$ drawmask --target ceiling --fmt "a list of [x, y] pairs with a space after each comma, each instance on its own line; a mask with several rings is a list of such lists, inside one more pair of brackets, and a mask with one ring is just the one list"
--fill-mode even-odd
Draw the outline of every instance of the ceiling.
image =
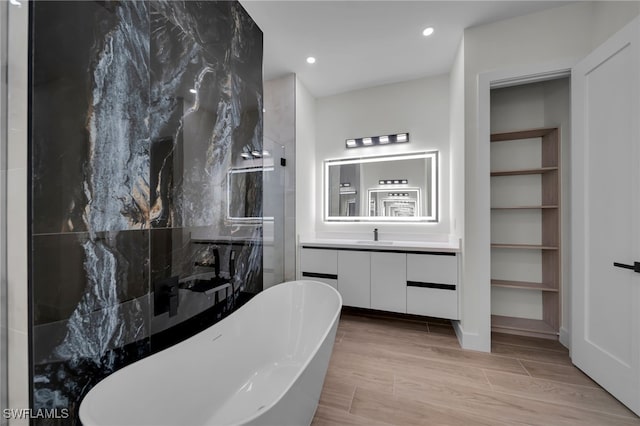
[[[264, 33], [264, 78], [268, 81], [294, 72], [314, 97], [321, 97], [362, 88], [446, 73], [450, 70], [465, 28], [471, 27], [567, 4], [559, 1], [300, 1], [240, 0], [242, 4]], [[430, 26], [436, 30], [429, 38], [422, 35], [423, 29]], [[311, 66], [305, 62], [308, 56], [316, 56], [317, 62]]]

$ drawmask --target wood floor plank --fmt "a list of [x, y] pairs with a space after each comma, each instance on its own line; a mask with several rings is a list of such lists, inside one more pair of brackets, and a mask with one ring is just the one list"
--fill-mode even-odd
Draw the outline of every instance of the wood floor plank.
[[422, 324], [411, 323], [407, 323], [399, 321], [389, 322], [385, 320], [385, 321], [378, 324], [367, 322], [346, 322], [340, 329], [341, 331], [350, 332], [366, 332], [379, 334], [390, 333], [396, 334], [399, 336], [418, 336], [428, 334], [428, 328], [426, 323]]
[[566, 353], [555, 351], [530, 347], [517, 346], [513, 345], [497, 343], [492, 343], [491, 348], [492, 354], [505, 356], [519, 359], [559, 364], [562, 365], [572, 365], [570, 359]]
[[459, 343], [455, 335], [449, 335], [421, 332], [410, 331], [404, 330], [395, 332], [391, 330], [350, 330], [345, 332], [342, 341], [348, 340], [353, 341], [392, 345], [397, 346], [400, 342], [404, 345], [411, 345], [418, 344], [434, 346], [440, 346], [460, 349]]
[[456, 337], [446, 336], [436, 336], [426, 341], [418, 340], [404, 340], [391, 334], [379, 338], [375, 335], [346, 333], [342, 340], [341, 347], [347, 348], [357, 346], [354, 350], [366, 351], [373, 353], [384, 351], [405, 354], [433, 360], [458, 364], [463, 363], [470, 366], [481, 368], [496, 369], [502, 371], [528, 375], [526, 371], [516, 358], [498, 356], [487, 353], [462, 350], [459, 345], [446, 347], [444, 343]]
[[456, 336], [454, 328], [450, 325], [439, 324], [435, 323], [428, 323], [428, 327], [429, 333], [440, 334], [452, 336]]
[[590, 378], [577, 368], [574, 366], [569, 366], [525, 360], [521, 360], [522, 365], [529, 373], [532, 377], [556, 381], [564, 383], [600, 388], [599, 386]]
[[483, 416], [490, 415], [498, 420], [509, 424], [518, 423], [546, 426], [548, 425], [561, 426], [590, 425], [594, 426], [613, 425], [640, 425], [640, 419], [635, 419], [611, 415], [558, 404], [539, 401], [504, 393], [491, 391], [487, 392], [470, 387], [451, 385], [444, 385], [428, 381], [419, 381], [412, 378], [397, 376], [394, 389], [397, 396], [409, 400], [418, 400], [422, 402], [464, 411], [473, 415]]
[[329, 407], [340, 409], [347, 411], [349, 410], [355, 390], [356, 385], [345, 380], [341, 377], [334, 374], [328, 374], [325, 379], [320, 399], [320, 404]]
[[491, 425], [614, 426], [640, 425], [640, 419], [625, 408], [571, 364], [567, 350], [554, 341], [494, 333], [493, 354], [461, 350], [448, 322], [402, 321], [395, 318], [375, 318], [350, 314], [342, 316], [319, 407], [312, 425], [351, 425], [400, 426], [416, 424], [435, 425]]
[[388, 423], [384, 423], [375, 419], [360, 417], [343, 410], [321, 404], [320, 404], [317, 409], [313, 420], [311, 424], [313, 426], [334, 426], [338, 425], [345, 426], [392, 426]]
[[439, 324], [452, 326], [451, 320], [447, 319], [439, 318], [427, 317], [427, 319], [426, 319], [428, 324]]
[[491, 337], [493, 343], [500, 343], [518, 346], [523, 346], [541, 349], [553, 350], [567, 354], [569, 353], [568, 349], [556, 340], [546, 339], [502, 333], [497, 333], [493, 332]]
[[369, 360], [365, 358], [356, 356], [344, 351], [340, 353], [334, 353], [331, 359], [327, 376], [335, 376], [340, 378], [343, 382], [370, 389], [392, 392], [394, 379], [394, 372], [381, 363], [378, 363], [373, 360]]
[[422, 357], [439, 360], [445, 362], [453, 362], [486, 369], [493, 369], [501, 371], [510, 372], [517, 374], [528, 374], [517, 359], [501, 356], [497, 356], [487, 353], [433, 346], [431, 347], [425, 347], [421, 354]]
[[385, 318], [356, 315], [348, 315], [342, 314], [340, 321], [340, 325], [347, 327], [373, 328], [378, 329], [391, 328], [397, 330], [406, 330], [427, 331], [427, 322], [410, 321], [394, 318]]
[[350, 413], [373, 420], [379, 420], [396, 425], [437, 425], [464, 426], [468, 425], [487, 426], [496, 426], [508, 424], [494, 419], [471, 415], [452, 408], [408, 399], [380, 392], [357, 388], [351, 408]]
[[597, 388], [568, 384], [518, 375], [487, 370], [486, 374], [494, 391], [501, 392], [526, 398], [570, 406], [585, 410], [598, 411], [604, 413], [635, 418], [634, 414], [604, 390]]
[[353, 364], [360, 368], [366, 368], [367, 363], [372, 363], [377, 366], [384, 366], [386, 371], [398, 374], [414, 375], [429, 380], [438, 380], [475, 386], [484, 389], [491, 389], [483, 370], [477, 367], [436, 360], [405, 353], [388, 348], [377, 347], [376, 350], [368, 346], [351, 342], [345, 342], [341, 348], [341, 357], [352, 356]]

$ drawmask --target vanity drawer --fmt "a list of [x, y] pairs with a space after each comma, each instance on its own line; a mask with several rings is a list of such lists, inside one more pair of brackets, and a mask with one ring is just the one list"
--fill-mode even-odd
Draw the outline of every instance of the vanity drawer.
[[407, 254], [407, 313], [441, 318], [458, 319], [458, 268], [457, 255], [453, 254]]
[[458, 297], [457, 286], [439, 286], [443, 288], [430, 287], [420, 287], [407, 283], [407, 313], [411, 314], [450, 319], [458, 319]]
[[458, 281], [458, 270], [457, 257], [453, 252], [451, 255], [447, 254], [407, 254], [407, 281], [422, 282], [440, 284], [450, 284], [457, 285]]
[[322, 277], [327, 279], [331, 278], [337, 280], [337, 250], [331, 249], [301, 248], [300, 253], [300, 270], [302, 278], [314, 279], [319, 277], [305, 276], [305, 273], [312, 274], [324, 274], [331, 275], [334, 277]]

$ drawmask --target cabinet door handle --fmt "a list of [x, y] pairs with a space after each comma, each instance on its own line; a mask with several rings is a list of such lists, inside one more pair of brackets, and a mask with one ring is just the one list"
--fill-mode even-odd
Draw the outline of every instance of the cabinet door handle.
[[616, 267], [625, 268], [623, 269], [628, 269], [632, 270], [637, 273], [640, 273], [640, 262], [634, 262], [634, 264], [633, 265], [629, 265], [616, 262], [615, 262], [612, 264]]

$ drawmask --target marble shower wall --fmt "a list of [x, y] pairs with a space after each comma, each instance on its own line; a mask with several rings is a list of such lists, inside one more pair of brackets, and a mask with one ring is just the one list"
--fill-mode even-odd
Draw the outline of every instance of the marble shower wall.
[[[229, 168], [242, 162], [240, 153], [262, 149], [262, 33], [237, 1], [74, 1], [62, 2], [34, 1], [31, 6], [32, 61], [31, 66], [31, 266], [32, 408], [70, 408], [74, 415], [84, 394], [102, 378], [123, 366], [185, 338], [229, 314], [252, 295], [262, 290], [262, 227], [259, 221], [237, 223], [227, 217], [227, 181]], [[177, 315], [154, 314], [154, 282], [178, 276], [181, 289]], [[232, 292], [222, 295], [193, 291], [194, 275], [213, 274], [214, 250], [219, 252], [220, 282], [231, 283]], [[247, 216], [262, 217], [262, 190], [252, 186], [242, 198]]]

